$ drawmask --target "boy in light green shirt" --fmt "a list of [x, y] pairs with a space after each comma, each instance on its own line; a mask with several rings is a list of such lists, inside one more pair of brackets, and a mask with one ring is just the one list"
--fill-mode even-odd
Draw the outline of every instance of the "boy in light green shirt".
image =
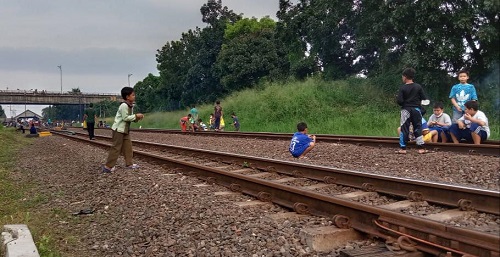
[[132, 87], [125, 87], [121, 90], [121, 94], [125, 102], [120, 105], [115, 117], [112, 127], [112, 145], [109, 151], [106, 163], [102, 168], [102, 172], [108, 173], [113, 171], [118, 158], [122, 152], [125, 158], [126, 168], [134, 169], [138, 168], [138, 165], [133, 163], [132, 159], [133, 155], [131, 139], [129, 134], [130, 124], [132, 122], [137, 122], [145, 117], [142, 113], [133, 114], [133, 105], [135, 101], [135, 93]]

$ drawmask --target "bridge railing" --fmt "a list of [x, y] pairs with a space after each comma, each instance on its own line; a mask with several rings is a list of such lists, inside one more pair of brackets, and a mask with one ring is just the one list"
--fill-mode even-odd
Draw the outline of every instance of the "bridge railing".
[[78, 94], [89, 96], [118, 96], [121, 94], [117, 93], [99, 93], [91, 92], [93, 93], [75, 92], [68, 91], [64, 92], [57, 91], [37, 90], [0, 90], [0, 94], [22, 95], [28, 94], [53, 95], [80, 95]]

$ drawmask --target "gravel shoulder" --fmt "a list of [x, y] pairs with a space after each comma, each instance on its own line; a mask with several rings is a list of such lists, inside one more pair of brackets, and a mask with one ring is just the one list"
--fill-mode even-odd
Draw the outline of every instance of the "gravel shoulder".
[[[216, 185], [198, 186], [204, 182], [161, 166], [136, 160], [141, 168], [135, 171], [118, 168], [116, 172], [109, 174], [101, 173], [99, 167], [106, 157], [106, 150], [56, 136], [35, 138], [29, 149], [25, 149], [19, 153], [17, 171], [13, 173], [14, 179], [20, 182], [35, 184], [27, 198], [44, 197], [45, 201], [32, 211], [47, 218], [47, 225], [63, 256], [253, 256], [337, 256], [337, 252], [318, 253], [309, 248], [304, 240], [299, 236], [301, 228], [331, 225], [331, 219], [306, 216], [299, 219], [271, 219], [268, 215], [290, 211], [272, 204], [260, 205], [255, 207], [239, 208], [234, 203], [255, 200], [245, 195], [216, 196], [215, 192], [228, 191], [224, 188]], [[352, 248], [373, 244], [371, 241], [359, 241], [347, 247]], [[94, 211], [89, 215], [72, 215], [87, 208]], [[123, 167], [123, 158], [117, 164]]]
[[[295, 220], [272, 220], [269, 215], [289, 211], [271, 204], [248, 208], [237, 208], [235, 202], [249, 201], [253, 199], [245, 195], [215, 196], [214, 192], [228, 191], [217, 185], [199, 186], [203, 181], [179, 173], [166, 167], [136, 160], [141, 167], [137, 172], [120, 168], [112, 174], [100, 174], [100, 164], [104, 162], [107, 155], [107, 150], [55, 136], [33, 139], [33, 144], [19, 153], [17, 171], [13, 175], [16, 180], [36, 184], [29, 197], [46, 196], [46, 201], [35, 211], [46, 215], [50, 221], [47, 226], [53, 228], [62, 256], [337, 256], [338, 250], [327, 253], [318, 253], [309, 248], [299, 235], [301, 228], [330, 225], [331, 219], [316, 217], [306, 217]], [[318, 146], [309, 154], [310, 159], [296, 161], [383, 174], [474, 186], [498, 190], [499, 170], [499, 158], [438, 153], [419, 155], [413, 151], [405, 156], [392, 154], [394, 149], [383, 149], [324, 143], [318, 142]], [[287, 151], [288, 141], [240, 139], [171, 134], [157, 135], [132, 133], [133, 139], [252, 155], [276, 159], [293, 160]], [[369, 241], [360, 241], [347, 246], [353, 248], [374, 244]], [[72, 215], [83, 209], [93, 209], [93, 215]], [[97, 134], [105, 134], [109, 132], [98, 130]], [[123, 167], [123, 158], [117, 164]]]

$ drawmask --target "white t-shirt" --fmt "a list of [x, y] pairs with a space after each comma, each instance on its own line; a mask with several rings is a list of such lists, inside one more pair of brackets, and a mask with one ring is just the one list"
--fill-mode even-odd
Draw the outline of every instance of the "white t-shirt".
[[[490, 134], [490, 128], [489, 130], [488, 120], [486, 116], [483, 112], [478, 110], [474, 116], [472, 117], [475, 119], [486, 122], [485, 123], [485, 125], [480, 127], [482, 127], [482, 130], [486, 131], [487, 135], [487, 138], [489, 138]], [[472, 122], [470, 120], [466, 120], [465, 115], [458, 119], [461, 121], [465, 124], [467, 128], [470, 128]]]

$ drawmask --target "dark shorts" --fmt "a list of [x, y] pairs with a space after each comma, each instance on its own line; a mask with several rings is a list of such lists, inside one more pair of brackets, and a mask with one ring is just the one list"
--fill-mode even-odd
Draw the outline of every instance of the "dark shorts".
[[449, 127], [429, 127], [429, 130], [436, 130], [438, 133], [438, 142], [442, 142], [442, 134], [443, 132], [446, 137], [448, 143], [449, 142], [452, 140], [449, 131]]
[[472, 133], [475, 133], [479, 135], [481, 139], [481, 142], [483, 142], [487, 139], [487, 135], [486, 131], [480, 129], [481, 126], [475, 123], [472, 123], [470, 127], [471, 128], [460, 129], [457, 124], [453, 124], [450, 128], [450, 133], [454, 135], [457, 139], [460, 142], [463, 138], [464, 139], [469, 143], [474, 143], [472, 136]]

